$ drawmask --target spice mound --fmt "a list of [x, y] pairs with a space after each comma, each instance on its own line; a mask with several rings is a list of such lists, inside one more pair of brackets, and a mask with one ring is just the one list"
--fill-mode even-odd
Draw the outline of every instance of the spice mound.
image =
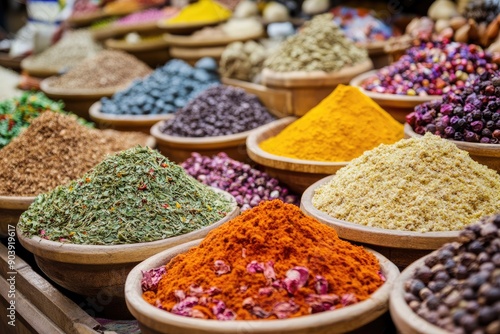
[[121, 51], [115, 50], [106, 50], [101, 52], [97, 55], [86, 59], [61, 76], [56, 78], [49, 84], [52, 87], [67, 89], [87, 89], [116, 88], [123, 87], [129, 84], [134, 80], [148, 75], [152, 72], [151, 68], [144, 63], [133, 56]]
[[219, 70], [222, 76], [247, 81], [258, 82], [261, 71], [268, 52], [264, 46], [254, 41], [248, 41], [246, 42], [234, 42], [228, 45], [223, 52], [219, 64]]
[[101, 99], [102, 105], [101, 112], [109, 114], [130, 115], [167, 114], [176, 112], [180, 108], [184, 107], [189, 100], [200, 93], [211, 85], [220, 83], [216, 72], [199, 67], [192, 67], [186, 63], [180, 60], [171, 60], [162, 67], [157, 68], [152, 74], [142, 80], [136, 81], [127, 88], [114, 94], [111, 99], [107, 98]]
[[471, 86], [458, 94], [450, 92], [440, 100], [425, 103], [415, 107], [415, 111], [406, 116], [406, 120], [417, 134], [422, 134], [430, 132], [443, 138], [459, 141], [476, 142], [491, 144], [500, 144], [500, 71], [493, 73], [485, 72], [478, 77]]
[[365, 300], [382, 285], [385, 279], [380, 270], [380, 265], [376, 257], [361, 247], [339, 239], [335, 230], [303, 214], [298, 207], [276, 200], [264, 202], [214, 230], [197, 246], [171, 260], [166, 266], [144, 272], [142, 283], [144, 299], [153, 305], [175, 314], [188, 317], [225, 320], [285, 319], [337, 309]]
[[265, 60], [264, 67], [279, 72], [302, 71], [316, 71], [333, 72], [338, 71], [345, 67], [352, 66], [368, 59], [367, 51], [354, 45], [354, 43], [346, 38], [341, 30], [333, 21], [333, 16], [330, 14], [323, 14], [314, 17], [312, 20], [305, 23], [302, 31], [284, 41], [278, 49]]
[[277, 135], [262, 142], [260, 146], [263, 150], [276, 155], [305, 160], [326, 161], [349, 161], [361, 155], [364, 151], [372, 149], [382, 143], [391, 144], [403, 138], [403, 126], [395, 120], [372, 100], [356, 88], [351, 86], [339, 85], [330, 95], [299, 119], [291, 124]]
[[422, 137], [402, 140], [392, 145], [382, 145], [365, 153], [338, 171], [333, 179], [316, 190], [311, 203], [318, 209], [337, 219], [372, 227], [409, 231], [424, 232], [449, 231], [460, 230], [483, 216], [497, 212], [500, 207], [500, 176], [494, 171], [472, 160], [466, 151], [460, 150], [452, 143], [430, 133]]
[[405, 293], [404, 298], [412, 310], [429, 322], [444, 329], [450, 333], [459, 333], [470, 334], [475, 333], [496, 334], [500, 333], [500, 215], [482, 218], [478, 223], [468, 226], [460, 233], [459, 242], [448, 243], [427, 257], [422, 265], [417, 267], [412, 278], [404, 283]]
[[79, 123], [75, 117], [65, 115], [53, 112], [47, 111], [32, 121], [31, 125], [0, 151], [0, 196], [35, 196], [41, 193], [51, 190], [59, 185], [64, 184], [82, 175], [98, 163], [108, 154], [126, 149], [140, 144], [145, 145], [148, 136], [141, 133], [92, 129]]
[[244, 89], [229, 86], [217, 85], [207, 89], [194, 98], [183, 108], [178, 111], [173, 118], [164, 122], [160, 129], [161, 132], [169, 135], [181, 137], [208, 137], [229, 135], [249, 131], [268, 123], [275, 119], [262, 104], [256, 95], [247, 93]]
[[39, 69], [56, 68], [59, 70], [65, 70], [80, 63], [84, 59], [95, 55], [102, 50], [101, 46], [95, 42], [90, 31], [82, 29], [66, 33], [59, 42], [33, 57], [25, 60], [27, 65], [30, 67]]
[[202, 156], [198, 153], [192, 153], [192, 156], [182, 163], [182, 167], [192, 176], [202, 183], [227, 191], [234, 196], [242, 211], [256, 206], [262, 201], [275, 199], [279, 199], [287, 203], [299, 205], [299, 196], [292, 193], [276, 179], [271, 177], [266, 173], [254, 168], [247, 164], [229, 158], [226, 153], [222, 152], [210, 158], [206, 156]]
[[79, 179], [58, 187], [51, 192], [39, 195], [20, 219], [21, 231], [30, 236], [38, 236], [50, 240], [80, 244], [104, 245], [138, 243], [164, 239], [184, 234], [210, 225], [222, 219], [232, 209], [230, 200], [192, 178], [179, 166], [171, 162], [155, 150], [138, 146], [107, 157], [100, 163]]
[[498, 69], [498, 65], [492, 62], [491, 54], [483, 50], [478, 45], [453, 42], [423, 42], [407, 50], [405, 54], [396, 62], [379, 70], [375, 76], [364, 81], [361, 85], [365, 90], [378, 93], [417, 96], [439, 95], [450, 92], [458, 92], [471, 85], [471, 81], [475, 79], [476, 75], [488, 71], [494, 71]]

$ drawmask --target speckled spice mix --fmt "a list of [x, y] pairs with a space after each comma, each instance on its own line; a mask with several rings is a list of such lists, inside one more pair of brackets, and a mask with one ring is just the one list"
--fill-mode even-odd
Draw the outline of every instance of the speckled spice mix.
[[432, 134], [427, 134], [423, 137], [402, 140], [392, 145], [382, 145], [365, 153], [338, 171], [333, 179], [316, 190], [311, 203], [318, 209], [337, 219], [372, 227], [409, 231], [424, 232], [450, 231], [459, 230], [488, 214], [492, 214], [500, 210], [500, 176], [494, 171], [472, 160], [467, 152], [459, 149], [453, 143]]
[[95, 130], [79, 124], [77, 120], [73, 117], [48, 111], [36, 118], [26, 130], [0, 151], [0, 196], [34, 196], [47, 191], [78, 177], [97, 164], [108, 154], [132, 147], [136, 145], [146, 143], [147, 136], [141, 133]]
[[335, 230], [303, 214], [298, 207], [276, 200], [264, 202], [214, 230], [197, 246], [171, 260], [166, 266], [143, 272], [142, 286], [145, 300], [155, 306], [181, 316], [223, 320], [284, 319], [337, 309], [365, 300], [382, 285], [386, 278], [380, 273], [380, 265], [376, 257], [362, 248], [339, 239]]

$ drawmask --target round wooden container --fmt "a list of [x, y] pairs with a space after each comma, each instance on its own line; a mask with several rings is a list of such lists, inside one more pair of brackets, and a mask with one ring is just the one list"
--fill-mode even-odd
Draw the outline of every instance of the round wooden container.
[[224, 218], [207, 227], [182, 235], [157, 241], [122, 245], [83, 245], [57, 242], [42, 239], [37, 236], [29, 238], [17, 228], [17, 234], [20, 242], [27, 250], [34, 254], [36, 262], [42, 271], [51, 279], [59, 285], [71, 291], [85, 296], [96, 297], [107, 301], [103, 313], [107, 316], [121, 319], [128, 313], [124, 298], [124, 284], [129, 271], [140, 262], [151, 256], [169, 248], [194, 240], [205, 237], [210, 231], [235, 217], [239, 214], [239, 208], [234, 198], [230, 194], [215, 188], [211, 188], [232, 200], [232, 209]]
[[426, 255], [439, 248], [445, 243], [456, 241], [460, 231], [438, 232], [428, 232], [424, 233], [416, 232], [393, 230], [366, 226], [337, 219], [315, 208], [312, 203], [313, 196], [316, 189], [330, 181], [335, 176], [329, 176], [311, 185], [303, 194], [301, 200], [301, 208], [304, 213], [334, 228], [337, 232], [340, 238], [371, 247], [385, 256], [400, 268], [404, 268], [419, 258]]
[[194, 66], [196, 62], [200, 59], [204, 57], [209, 57], [213, 58], [218, 62], [220, 59], [224, 50], [225, 50], [226, 46], [216, 46], [212, 47], [191, 48], [177, 47], [170, 47], [170, 55], [174, 58], [180, 59], [184, 61], [193, 66]]
[[292, 94], [293, 115], [301, 116], [314, 107], [332, 92], [338, 84], [347, 84], [356, 76], [372, 69], [374, 67], [370, 59], [351, 67], [347, 67], [337, 72], [332, 73], [328, 73], [321, 71], [306, 72], [302, 71], [290, 72], [275, 72], [265, 67], [262, 71], [262, 84], [267, 87], [288, 90]]
[[184, 48], [197, 48], [219, 46], [225, 46], [231, 43], [239, 41], [243, 42], [250, 40], [256, 40], [263, 37], [262, 33], [250, 33], [245, 36], [241, 37], [229, 37], [231, 36], [222, 37], [216, 36], [211, 38], [207, 36], [207, 37], [202, 39], [198, 38], [193, 38], [193, 36], [189, 36], [169, 34], [165, 34], [165, 40], [170, 46]]
[[161, 34], [162, 30], [158, 26], [156, 21], [151, 22], [131, 24], [124, 24], [120, 25], [112, 23], [111, 25], [100, 28], [94, 29], [92, 33], [94, 39], [100, 41], [110, 38], [124, 36], [132, 32], [151, 35], [154, 34]]
[[34, 201], [35, 197], [6, 196], [0, 196], [0, 237], [6, 237], [10, 231], [15, 231], [15, 227], [17, 224], [22, 213], [27, 210], [33, 201]]
[[312, 184], [317, 181], [329, 175], [335, 174], [337, 170], [347, 165], [347, 162], [328, 162], [296, 159], [284, 157], [272, 154], [262, 150], [259, 146], [261, 142], [278, 134], [287, 126], [298, 118], [292, 117], [287, 117], [282, 119], [272, 122], [256, 130], [249, 135], [246, 142], [248, 156], [257, 163], [263, 166], [265, 170], [269, 175], [278, 179], [294, 191], [300, 194]]
[[[453, 143], [460, 149], [467, 151], [472, 159], [500, 173], [500, 144], [492, 144], [474, 143], [458, 141], [450, 140]], [[405, 138], [417, 138], [422, 136], [414, 132], [411, 126], [407, 123], [405, 123], [404, 128]]]
[[95, 102], [90, 108], [89, 113], [90, 117], [97, 125], [101, 129], [112, 129], [120, 131], [138, 131], [149, 134], [152, 126], [158, 122], [173, 117], [173, 114], [155, 115], [118, 115], [102, 113], [100, 110], [101, 106], [101, 102]]
[[124, 87], [120, 87], [101, 89], [85, 89], [71, 90], [60, 88], [55, 88], [50, 85], [53, 79], [54, 78], [47, 78], [42, 81], [40, 85], [41, 90], [50, 98], [54, 100], [63, 100], [65, 106], [64, 110], [70, 111], [85, 119], [90, 120], [89, 111], [92, 104], [104, 97], [110, 97], [117, 91]]
[[416, 269], [424, 264], [424, 263], [427, 256], [416, 261], [406, 268], [397, 279], [390, 294], [390, 311], [392, 319], [400, 333], [409, 334], [447, 334], [448, 332], [428, 322], [413, 312], [404, 299], [404, 285], [407, 280], [411, 279]]
[[214, 26], [218, 25], [227, 21], [228, 20], [212, 21], [205, 22], [183, 23], [168, 23], [168, 20], [160, 20], [157, 24], [160, 29], [166, 32], [174, 34], [184, 35], [188, 35], [196, 31], [208, 26]]
[[156, 38], [152, 40], [144, 40], [137, 43], [128, 43], [124, 40], [108, 39], [104, 43], [107, 48], [119, 50], [129, 53], [147, 64], [153, 68], [164, 65], [170, 58], [170, 55], [168, 45], [163, 38]]
[[72, 26], [86, 26], [96, 21], [101, 20], [108, 17], [110, 15], [106, 13], [101, 9], [97, 10], [97, 11], [85, 14], [83, 14], [75, 16], [70, 16], [66, 21]]
[[164, 134], [159, 130], [164, 120], [155, 124], [151, 129], [151, 134], [156, 140], [160, 152], [171, 160], [180, 163], [189, 158], [193, 152], [197, 152], [203, 155], [210, 156], [214, 155], [220, 152], [224, 152], [230, 157], [238, 161], [247, 162], [248, 158], [246, 147], [246, 142], [247, 138], [253, 131], [257, 131], [266, 125], [253, 130], [226, 136], [202, 137], [179, 137]]
[[22, 60], [20, 65], [22, 70], [26, 72], [29, 76], [40, 78], [46, 78], [51, 76], [58, 75], [62, 69], [62, 68], [57, 66], [41, 68], [32, 65], [32, 59], [35, 57], [31, 55], [27, 57]]
[[152, 306], [143, 299], [141, 285], [142, 271], [164, 265], [177, 255], [185, 252], [199, 244], [202, 240], [196, 240], [162, 252], [142, 262], [133, 269], [128, 276], [125, 286], [125, 295], [128, 308], [136, 319], [143, 334], [156, 334], [171, 333], [182, 334], [195, 333], [199, 334], [240, 333], [281, 334], [346, 333], [361, 333], [380, 334], [384, 332], [384, 324], [378, 323], [377, 319], [385, 313], [388, 307], [388, 299], [393, 283], [399, 274], [398, 269], [389, 261], [381, 255], [370, 250], [380, 261], [381, 269], [387, 280], [369, 299], [347, 307], [336, 310], [283, 320], [222, 321], [190, 318], [176, 315]]
[[362, 90], [364, 94], [371, 98], [394, 118], [401, 123], [406, 123], [406, 115], [412, 112], [417, 105], [433, 100], [440, 99], [442, 96], [413, 96], [377, 93], [364, 90], [360, 84], [369, 78], [376, 76], [377, 71], [375, 70], [357, 76], [351, 80], [350, 85], [355, 86]]

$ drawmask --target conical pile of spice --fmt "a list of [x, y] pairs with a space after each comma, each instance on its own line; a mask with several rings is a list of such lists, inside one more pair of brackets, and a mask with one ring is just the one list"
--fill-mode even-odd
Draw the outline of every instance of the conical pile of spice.
[[49, 191], [59, 185], [64, 184], [82, 175], [98, 163], [108, 154], [126, 149], [141, 144], [146, 144], [148, 136], [140, 133], [92, 129], [79, 123], [74, 117], [53, 112], [47, 111], [32, 121], [31, 125], [0, 151], [0, 196], [35, 196], [40, 193]]
[[61, 76], [55, 78], [50, 82], [50, 86], [65, 89], [83, 89], [122, 88], [130, 84], [133, 80], [142, 78], [152, 73], [152, 69], [147, 65], [135, 57], [122, 51], [114, 50], [105, 50], [95, 56], [86, 59]]
[[299, 119], [291, 124], [277, 135], [262, 142], [260, 146], [263, 150], [276, 155], [304, 160], [327, 161], [334, 161], [338, 162], [349, 161], [359, 156], [366, 151], [372, 149], [382, 143], [391, 144], [403, 138], [403, 126], [395, 120], [372, 100], [356, 88], [351, 86], [339, 85], [330, 95]]
[[165, 21], [165, 23], [171, 24], [194, 23], [202, 22], [205, 23], [216, 22], [226, 20], [231, 17], [232, 13], [229, 9], [215, 1], [211, 0], [201, 0], [197, 2], [190, 4], [182, 9], [180, 13], [176, 16]]
[[333, 21], [333, 16], [329, 14], [316, 15], [312, 20], [305, 23], [303, 29], [297, 34], [288, 38], [280, 47], [265, 60], [264, 67], [277, 72], [304, 71], [308, 72], [313, 71], [336, 72], [342, 69], [368, 60], [368, 56], [367, 51], [356, 46], [353, 42], [346, 38], [343, 32]]
[[483, 216], [497, 212], [500, 207], [500, 176], [494, 171], [472, 160], [467, 152], [459, 149], [452, 143], [429, 133], [422, 137], [402, 140], [392, 145], [382, 145], [365, 153], [338, 171], [333, 179], [316, 190], [311, 203], [318, 209], [337, 219], [372, 227], [421, 232], [453, 231], [461, 229]]
[[142, 283], [144, 299], [151, 304], [172, 313], [188, 317], [227, 320], [281, 319], [301, 316], [340, 308], [365, 300], [383, 284], [385, 280], [376, 257], [361, 247], [339, 239], [335, 230], [303, 214], [296, 206], [275, 200], [264, 202], [214, 230], [197, 246], [171, 260], [166, 266], [144, 272]]
[[32, 205], [22, 216], [18, 225], [23, 233], [29, 236], [38, 236], [50, 240], [79, 244], [102, 245], [139, 243], [164, 239], [184, 234], [210, 225], [222, 219], [232, 208], [231, 202], [221, 194], [200, 183], [186, 173], [183, 168], [171, 162], [155, 150], [138, 146], [108, 157], [79, 179], [37, 197]]

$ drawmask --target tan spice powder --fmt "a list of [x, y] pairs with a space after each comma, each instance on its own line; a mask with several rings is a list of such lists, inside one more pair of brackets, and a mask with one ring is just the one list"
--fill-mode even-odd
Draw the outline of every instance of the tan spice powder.
[[141, 133], [91, 129], [79, 124], [75, 118], [65, 115], [52, 112], [45, 112], [33, 121], [31, 125], [19, 136], [0, 151], [0, 196], [35, 196], [79, 177], [96, 165], [109, 154], [139, 145], [145, 145], [148, 136]]
[[472, 160], [467, 152], [459, 149], [453, 143], [428, 133], [423, 138], [403, 140], [391, 145], [382, 145], [353, 160], [345, 167], [338, 171], [335, 177], [329, 182], [316, 190], [312, 200], [313, 206], [337, 219], [372, 227], [408, 231], [427, 232], [459, 230], [485, 216], [500, 211], [500, 176], [494, 171]]

